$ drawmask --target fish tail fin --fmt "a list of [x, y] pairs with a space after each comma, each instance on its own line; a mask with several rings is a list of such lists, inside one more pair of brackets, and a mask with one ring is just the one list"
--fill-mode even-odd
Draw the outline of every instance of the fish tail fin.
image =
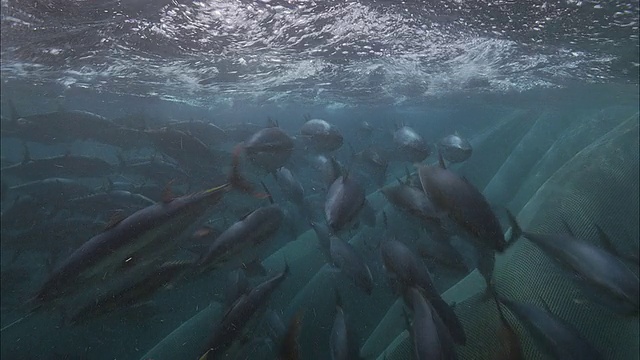
[[507, 247], [511, 246], [518, 239], [522, 236], [523, 232], [520, 226], [517, 221], [516, 217], [507, 209], [506, 211], [508, 216], [511, 227], [511, 234]]

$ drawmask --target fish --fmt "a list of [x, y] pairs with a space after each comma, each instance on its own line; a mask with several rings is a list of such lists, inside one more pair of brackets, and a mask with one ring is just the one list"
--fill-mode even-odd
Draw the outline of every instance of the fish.
[[342, 170], [342, 166], [339, 161], [334, 158], [336, 157], [330, 156], [328, 157], [322, 154], [320, 154], [312, 158], [311, 162], [314, 169], [320, 172], [321, 178], [321, 184], [328, 187], [335, 182], [335, 180], [341, 176], [343, 172]]
[[452, 307], [443, 300], [434, 285], [427, 269], [422, 260], [415, 255], [415, 253], [404, 244], [398, 240], [386, 238], [382, 240], [380, 247], [380, 251], [384, 267], [387, 271], [401, 286], [400, 293], [405, 294], [406, 290], [413, 287], [422, 289], [427, 299], [437, 312], [454, 340], [457, 344], [464, 345], [466, 342], [466, 335], [463, 327]]
[[425, 299], [420, 291], [413, 287], [409, 287], [407, 291], [405, 298], [407, 304], [413, 312], [413, 321], [409, 328], [413, 344], [414, 355], [417, 360], [438, 359], [457, 359], [454, 344], [447, 330], [443, 325], [438, 314], [432, 307], [429, 301]]
[[84, 196], [91, 194], [92, 189], [85, 185], [72, 179], [64, 178], [48, 178], [46, 179], [32, 181], [9, 187], [9, 192], [27, 195], [36, 198], [40, 201], [58, 206], [71, 199]]
[[66, 320], [69, 324], [76, 325], [86, 322], [87, 320], [102, 316], [114, 311], [139, 304], [152, 297], [161, 287], [166, 287], [182, 274], [195, 264], [193, 261], [173, 261], [164, 263], [155, 269], [142, 276], [135, 274], [126, 278], [120, 283], [116, 289], [108, 291], [71, 313]]
[[516, 239], [521, 236], [529, 240], [538, 247], [556, 263], [570, 272], [572, 278], [584, 291], [589, 296], [598, 303], [617, 313], [625, 315], [637, 315], [640, 307], [640, 282], [638, 276], [633, 272], [615, 255], [603, 249], [567, 233], [553, 234], [541, 234], [522, 231], [513, 214], [507, 212], [512, 224], [512, 232]]
[[558, 360], [569, 360], [573, 359], [590, 360], [598, 360], [603, 358], [599, 351], [589, 342], [583, 338], [577, 329], [570, 324], [553, 314], [546, 304], [544, 309], [531, 304], [520, 303], [503, 298], [499, 298], [500, 303], [504, 304], [520, 321], [530, 333], [536, 343], [543, 352]]
[[381, 189], [382, 193], [389, 202], [396, 208], [420, 220], [426, 225], [438, 226], [441, 222], [442, 212], [437, 209], [423, 190], [408, 185], [400, 181], [400, 184], [396, 185], [387, 186]]
[[37, 159], [32, 159], [26, 150], [24, 160], [20, 163], [4, 167], [0, 171], [5, 176], [13, 176], [25, 180], [36, 180], [53, 177], [70, 178], [93, 177], [101, 177], [109, 175], [113, 173], [115, 168], [113, 165], [99, 158], [86, 156], [66, 154], [66, 155]]
[[330, 347], [331, 360], [349, 360], [360, 359], [359, 352], [359, 345], [358, 347], [353, 333], [348, 327], [346, 317], [343, 307], [341, 298], [336, 289], [336, 300], [334, 320], [331, 330], [330, 340], [329, 349]]
[[226, 288], [225, 305], [229, 306], [243, 294], [247, 293], [249, 289], [249, 283], [247, 277], [242, 269], [237, 269], [228, 273], [226, 284]]
[[77, 212], [92, 213], [99, 213], [113, 209], [120, 209], [125, 208], [140, 209], [155, 204], [155, 201], [143, 195], [129, 192], [124, 190], [112, 190], [95, 193], [80, 197], [72, 198], [67, 201], [66, 205], [69, 210], [73, 210]]
[[328, 190], [324, 206], [325, 217], [328, 225], [334, 234], [343, 229], [349, 224], [354, 221], [364, 206], [366, 201], [364, 189], [358, 181], [347, 175], [343, 175], [336, 179]]
[[272, 205], [261, 207], [255, 210], [242, 219], [231, 226], [216, 238], [211, 244], [206, 254], [202, 255], [198, 262], [198, 267], [204, 272], [224, 265], [228, 267], [235, 267], [249, 263], [259, 257], [264, 255], [264, 251], [272, 245], [269, 240], [279, 230], [284, 218], [284, 213], [278, 205], [272, 204]]
[[3, 137], [15, 137], [20, 138], [26, 141], [32, 141], [45, 144], [68, 143], [78, 140], [83, 140], [92, 139], [100, 142], [104, 141], [104, 135], [115, 129], [119, 128], [119, 126], [102, 116], [85, 111], [60, 109], [62, 110], [52, 112], [36, 114], [25, 116], [20, 116], [14, 111], [9, 121], [3, 122], [1, 132]]
[[455, 134], [446, 136], [438, 142], [437, 146], [439, 151], [442, 155], [444, 159], [452, 163], [458, 163], [466, 161], [472, 154], [472, 147], [468, 140], [461, 137], [456, 133]]
[[300, 128], [300, 135], [307, 147], [319, 152], [330, 152], [339, 149], [343, 143], [343, 136], [333, 125], [322, 119], [310, 119]]
[[211, 145], [224, 141], [226, 134], [225, 130], [210, 122], [190, 120], [192, 121], [171, 122], [167, 124], [167, 127], [190, 134], [194, 136], [204, 143]]
[[226, 352], [231, 352], [235, 344], [242, 340], [242, 332], [249, 324], [251, 320], [257, 318], [257, 313], [261, 310], [265, 310], [265, 305], [270, 296], [289, 274], [289, 267], [286, 263], [284, 271], [272, 277], [254, 288], [247, 293], [240, 296], [225, 312], [213, 331], [203, 352], [206, 356], [201, 357], [201, 359], [218, 359]]
[[298, 180], [294, 176], [290, 170], [285, 167], [281, 167], [274, 172], [274, 176], [283, 193], [295, 204], [300, 205], [304, 204], [304, 189]]
[[298, 337], [301, 329], [304, 311], [300, 310], [292, 318], [281, 340], [278, 353], [278, 360], [297, 360], [301, 359], [300, 350], [300, 346], [298, 342]]
[[353, 281], [355, 285], [369, 295], [371, 295], [373, 288], [373, 278], [370, 270], [362, 257], [350, 243], [346, 242], [335, 236], [331, 236], [330, 241], [330, 254], [333, 265], [337, 268], [345, 275]]
[[330, 259], [330, 252], [331, 232], [327, 225], [323, 222], [319, 222], [311, 221], [310, 224], [316, 235], [318, 242], [320, 248], [327, 259]]
[[416, 165], [423, 190], [436, 207], [447, 214], [454, 222], [472, 236], [476, 240], [478, 245], [501, 253], [508, 247], [499, 221], [482, 193], [466, 179], [445, 168], [443, 159], [440, 155], [440, 166]]
[[125, 160], [123, 156], [119, 153], [119, 165], [118, 169], [119, 173], [123, 174], [139, 176], [164, 186], [169, 182], [189, 179], [190, 176], [179, 166], [171, 162], [159, 159], [155, 156], [149, 159], [141, 159]]
[[243, 143], [243, 147], [250, 161], [255, 165], [270, 173], [273, 172], [285, 164], [291, 156], [294, 146], [293, 139], [278, 127], [267, 127], [255, 133]]
[[494, 359], [499, 360], [523, 360], [524, 356], [521, 343], [518, 334], [507, 320], [503, 313], [501, 304], [494, 287], [491, 287], [490, 290], [497, 308], [497, 310], [500, 322], [500, 328], [498, 332], [498, 338], [500, 347], [498, 350]]
[[401, 156], [401, 159], [414, 163], [423, 161], [432, 153], [428, 145], [421, 135], [420, 135], [412, 128], [407, 126], [403, 126], [396, 130], [393, 136], [393, 140], [399, 155]]
[[144, 133], [159, 150], [176, 160], [182, 165], [192, 167], [202, 167], [208, 164], [215, 164], [219, 162], [221, 156], [213, 151], [199, 139], [193, 135], [167, 127], [157, 129], [153, 129], [145, 130]]
[[234, 157], [232, 172], [227, 183], [200, 192], [163, 201], [139, 210], [111, 226], [88, 240], [68, 257], [52, 272], [29, 302], [37, 307], [47, 304], [78, 291], [83, 283], [89, 283], [98, 279], [104, 280], [107, 275], [115, 275], [129, 259], [139, 260], [153, 262], [162, 254], [176, 248], [183, 233], [193, 233], [190, 228], [206, 215], [206, 210], [220, 201], [225, 194], [234, 188], [250, 192], [250, 187], [239, 174], [237, 157]]

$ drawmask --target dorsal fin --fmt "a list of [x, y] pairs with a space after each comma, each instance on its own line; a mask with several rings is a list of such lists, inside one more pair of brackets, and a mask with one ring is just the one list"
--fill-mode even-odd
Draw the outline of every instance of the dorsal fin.
[[26, 143], [23, 143], [23, 149], [24, 149], [23, 153], [23, 157], [22, 164], [25, 164], [32, 161], [32, 159], [30, 155], [30, 152]]

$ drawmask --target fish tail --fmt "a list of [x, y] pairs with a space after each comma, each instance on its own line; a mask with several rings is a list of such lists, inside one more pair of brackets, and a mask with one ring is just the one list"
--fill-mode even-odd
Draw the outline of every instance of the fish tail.
[[517, 221], [516, 217], [507, 209], [507, 216], [508, 216], [511, 227], [511, 234], [507, 247], [511, 246], [518, 239], [522, 236], [523, 232], [520, 226]]

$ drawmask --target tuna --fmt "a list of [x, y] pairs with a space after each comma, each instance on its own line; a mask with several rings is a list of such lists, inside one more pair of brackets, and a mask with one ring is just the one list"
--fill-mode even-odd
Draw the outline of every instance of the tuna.
[[447, 136], [440, 140], [437, 145], [439, 151], [442, 155], [444, 159], [450, 162], [454, 163], [458, 163], [463, 162], [469, 158], [472, 154], [472, 149], [471, 145], [468, 140], [462, 138], [456, 134]]
[[39, 304], [45, 304], [76, 292], [81, 286], [96, 280], [117, 275], [119, 269], [132, 260], [142, 266], [146, 262], [152, 262], [162, 255], [176, 248], [184, 233], [193, 234], [187, 230], [205, 216], [207, 209], [221, 200], [224, 194], [234, 187], [248, 191], [248, 186], [244, 184], [237, 171], [237, 159], [234, 159], [233, 171], [229, 183], [193, 194], [175, 198], [149, 206], [138, 211], [116, 223], [112, 224], [110, 228], [88, 240], [59, 265], [46, 280], [32, 300]]
[[342, 273], [352, 280], [356, 286], [364, 291], [369, 295], [371, 295], [373, 288], [373, 279], [369, 268], [362, 257], [350, 243], [344, 241], [337, 237], [332, 236], [330, 240], [330, 254], [333, 264], [336, 268], [340, 269]]
[[358, 181], [348, 176], [339, 176], [333, 183], [329, 189], [324, 206], [325, 217], [327, 222], [333, 233], [337, 233], [355, 220], [364, 206], [366, 201], [364, 189]]
[[407, 126], [404, 126], [395, 131], [393, 138], [396, 148], [402, 159], [414, 163], [423, 161], [432, 153], [428, 145], [422, 137], [413, 129]]
[[410, 327], [410, 331], [413, 342], [415, 359], [420, 360], [440, 359], [445, 360], [452, 360], [457, 358], [453, 342], [437, 313], [432, 307], [429, 301], [424, 298], [418, 289], [412, 287], [407, 289], [406, 301], [413, 312], [413, 321]]
[[387, 271], [400, 285], [400, 292], [404, 294], [407, 288], [414, 287], [419, 288], [423, 290], [428, 300], [435, 309], [444, 323], [455, 342], [462, 345], [466, 344], [466, 334], [457, 316], [453, 310], [440, 296], [432, 281], [428, 271], [423, 262], [405, 245], [400, 241], [389, 239], [384, 239], [381, 244], [380, 249], [384, 266]]
[[514, 216], [508, 213], [513, 225], [512, 232], [516, 238], [521, 235], [529, 240], [537, 246], [555, 262], [568, 271], [579, 286], [583, 288], [587, 294], [597, 302], [607, 307], [615, 312], [627, 315], [637, 315], [640, 304], [640, 284], [638, 276], [629, 269], [619, 258], [607, 251], [570, 234], [541, 234], [522, 231]]
[[245, 141], [243, 146], [248, 157], [252, 163], [268, 172], [273, 172], [285, 164], [290, 157], [294, 147], [294, 143], [292, 139], [278, 127], [269, 127], [259, 131], [252, 135], [249, 139]]
[[339, 131], [335, 127], [324, 120], [318, 119], [311, 119], [304, 124], [300, 130], [301, 136], [308, 147], [316, 151], [323, 152], [327, 152], [336, 150], [342, 146], [343, 142], [343, 137]]
[[261, 256], [264, 256], [264, 251], [272, 245], [268, 240], [278, 231], [285, 215], [278, 205], [270, 205], [257, 209], [230, 227], [217, 237], [211, 244], [206, 254], [202, 256], [197, 265], [204, 271], [224, 265], [230, 267], [234, 267], [249, 263]]
[[569, 360], [573, 359], [588, 360], [592, 360], [603, 359], [598, 350], [586, 340], [581, 335], [573, 326], [553, 314], [546, 305], [544, 310], [534, 305], [515, 302], [503, 298], [499, 301], [506, 306], [525, 326], [531, 334], [533, 338], [545, 353], [558, 360]]
[[286, 277], [289, 273], [289, 268], [287, 264], [283, 273], [276, 275], [252, 289], [250, 292], [239, 297], [228, 309], [213, 331], [206, 349], [203, 350], [204, 355], [200, 358], [204, 360], [222, 358], [226, 352], [232, 352], [236, 345], [243, 340], [242, 333], [249, 325], [252, 319], [257, 319], [257, 312], [266, 309], [265, 305], [270, 296]]

